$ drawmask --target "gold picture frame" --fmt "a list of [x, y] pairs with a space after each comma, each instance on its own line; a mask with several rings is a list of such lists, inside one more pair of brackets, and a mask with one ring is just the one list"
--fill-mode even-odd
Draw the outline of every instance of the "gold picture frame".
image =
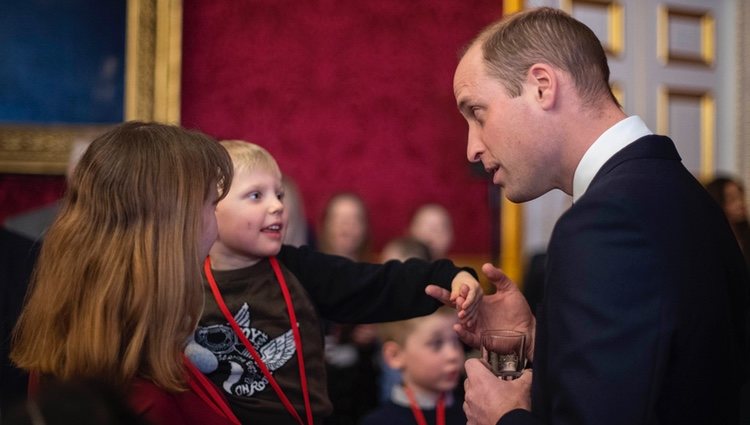
[[[182, 0], [127, 0], [126, 33], [124, 119], [179, 123], [180, 93]], [[111, 125], [76, 125], [56, 124], [52, 125], [2, 124], [0, 128], [0, 173], [63, 175], [66, 170], [71, 147], [75, 141], [91, 137], [106, 130]]]
[[699, 106], [700, 137], [700, 162], [698, 172], [703, 179], [713, 175], [715, 171], [715, 157], [714, 153], [716, 148], [715, 132], [716, 126], [716, 102], [714, 96], [710, 91], [691, 88], [683, 88], [664, 85], [659, 85], [657, 99], [657, 133], [662, 134], [670, 134], [669, 112], [670, 102], [675, 99], [680, 100], [686, 100], [694, 103]]
[[[658, 57], [664, 64], [681, 63], [710, 67], [714, 65], [716, 54], [715, 48], [716, 38], [715, 18], [706, 10], [696, 10], [676, 8], [660, 5], [657, 10], [657, 26], [658, 30], [657, 43]], [[695, 31], [699, 32], [701, 38], [692, 52], [681, 52], [674, 49], [670, 42], [670, 26], [679, 21], [692, 24]]]
[[560, 8], [573, 16], [575, 6], [587, 7], [598, 11], [603, 16], [607, 24], [606, 39], [600, 40], [606, 53], [613, 57], [617, 57], [621, 56], [624, 50], [625, 37], [624, 34], [624, 12], [622, 4], [618, 1], [614, 0], [561, 0], [560, 4]]

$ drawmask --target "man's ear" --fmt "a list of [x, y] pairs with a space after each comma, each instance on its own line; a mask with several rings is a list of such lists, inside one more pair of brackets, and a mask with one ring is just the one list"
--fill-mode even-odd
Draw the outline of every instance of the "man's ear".
[[393, 341], [388, 341], [382, 344], [382, 350], [383, 358], [385, 362], [390, 368], [400, 370], [403, 368], [405, 362], [404, 357], [405, 357], [401, 346], [397, 343]]
[[527, 76], [527, 89], [530, 90], [539, 106], [546, 110], [551, 109], [555, 104], [558, 95], [559, 87], [558, 75], [550, 65], [542, 63], [538, 63], [530, 66]]

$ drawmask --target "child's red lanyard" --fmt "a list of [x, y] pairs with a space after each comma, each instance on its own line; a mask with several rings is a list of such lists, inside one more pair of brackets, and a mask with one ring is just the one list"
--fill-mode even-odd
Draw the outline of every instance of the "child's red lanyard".
[[[204, 263], [204, 271], [217, 304], [230, 325], [278, 396], [288, 412], [302, 425], [304, 424], [301, 418], [292, 404], [268, 369], [258, 353], [242, 331], [225, 304], [217, 284], [211, 272], [210, 259], [207, 257]], [[295, 312], [287, 285], [276, 258], [271, 256], [269, 259], [284, 297], [297, 352], [298, 366], [305, 407], [306, 418], [308, 425], [313, 425], [307, 381], [302, 350], [302, 343]]]
[[[418, 405], [411, 389], [404, 385], [404, 390], [409, 400], [411, 409], [417, 423], [417, 425], [427, 425], [425, 417]], [[438, 399], [436, 407], [436, 425], [445, 425], [445, 395], [443, 392]]]
[[188, 382], [193, 392], [197, 395], [219, 415], [225, 417], [231, 422], [235, 424], [240, 425], [241, 423], [231, 410], [226, 401], [218, 392], [214, 385], [186, 358], [183, 355], [183, 361], [187, 369], [190, 376]]

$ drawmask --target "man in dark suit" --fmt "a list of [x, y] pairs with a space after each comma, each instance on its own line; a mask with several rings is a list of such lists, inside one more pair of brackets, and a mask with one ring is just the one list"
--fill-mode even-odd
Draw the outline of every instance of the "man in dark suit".
[[609, 89], [607, 59], [593, 31], [560, 10], [544, 8], [523, 12], [491, 25], [472, 43], [458, 65], [454, 79], [454, 90], [459, 108], [469, 124], [467, 155], [472, 162], [481, 161], [512, 202], [525, 202], [557, 188], [573, 196], [573, 205], [557, 222], [549, 244], [544, 299], [535, 319], [514, 284], [499, 270], [485, 264], [483, 270], [499, 289], [496, 295], [485, 297], [477, 327], [458, 331], [467, 342], [476, 344], [479, 331], [490, 328], [519, 328], [529, 333], [533, 369], [514, 381], [499, 380], [477, 360], [468, 360], [465, 409], [470, 424], [524, 424], [529, 423], [595, 425], [678, 424], [736, 424], [739, 411], [739, 388], [746, 373], [745, 328], [749, 282], [742, 256], [722, 212], [682, 164], [672, 140], [652, 133], [638, 116], [626, 117]]

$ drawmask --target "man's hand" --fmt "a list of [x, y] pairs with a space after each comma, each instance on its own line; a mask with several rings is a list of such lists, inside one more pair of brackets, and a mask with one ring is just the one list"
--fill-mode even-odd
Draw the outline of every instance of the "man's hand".
[[535, 336], [535, 319], [525, 298], [513, 281], [499, 269], [488, 263], [482, 266], [482, 271], [496, 288], [496, 293], [484, 296], [479, 304], [476, 319], [471, 325], [461, 322], [455, 325], [456, 332], [465, 343], [475, 348], [480, 348], [480, 334], [482, 330], [497, 329], [513, 330], [524, 332], [527, 336], [527, 359], [533, 360]]
[[519, 409], [530, 410], [530, 389], [533, 376], [531, 370], [526, 370], [517, 380], [505, 381], [497, 377], [478, 359], [469, 359], [465, 365], [467, 376], [465, 383], [465, 397], [463, 406], [467, 419], [467, 425], [494, 425], [504, 415], [512, 410]]

